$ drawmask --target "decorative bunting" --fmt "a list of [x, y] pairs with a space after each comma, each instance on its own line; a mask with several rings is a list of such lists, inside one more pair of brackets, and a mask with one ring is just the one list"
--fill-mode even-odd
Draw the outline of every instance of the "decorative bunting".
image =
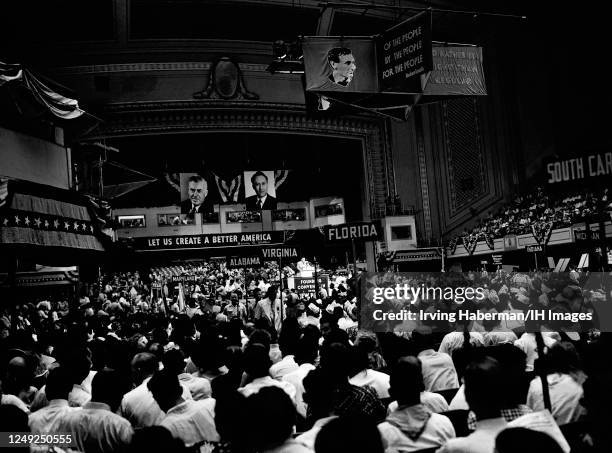
[[476, 247], [478, 240], [478, 235], [469, 233], [471, 234], [463, 236], [462, 239], [463, 244], [467, 252], [471, 255], [472, 255]]
[[278, 192], [279, 187], [285, 182], [291, 170], [275, 170], [275, 188]]
[[449, 242], [448, 246], [450, 250], [450, 254], [453, 255], [455, 254], [459, 239], [459, 238], [455, 236]]
[[8, 185], [9, 179], [7, 178], [1, 178], [0, 176], [0, 209], [7, 204], [8, 195], [9, 195], [8, 189]]
[[9, 228], [13, 227], [26, 228], [37, 230], [68, 232], [83, 235], [93, 235], [95, 230], [93, 223], [89, 221], [59, 216], [12, 209], [7, 209], [0, 214], [0, 227]]
[[241, 174], [236, 177], [229, 182], [222, 179], [220, 177], [213, 173], [218, 190], [220, 196], [223, 202], [237, 202], [241, 185], [242, 185], [242, 176]]
[[10, 64], [4, 63], [0, 61], [0, 87], [5, 83], [15, 80], [19, 80], [22, 78], [23, 72], [21, 65], [17, 64]]
[[542, 245], [546, 245], [550, 238], [552, 232], [553, 226], [553, 222], [543, 222], [537, 221], [531, 224], [531, 229], [532, 233], [538, 244]]
[[494, 237], [492, 234], [485, 232], [481, 232], [480, 235], [484, 240], [486, 244], [490, 250], [494, 250]]

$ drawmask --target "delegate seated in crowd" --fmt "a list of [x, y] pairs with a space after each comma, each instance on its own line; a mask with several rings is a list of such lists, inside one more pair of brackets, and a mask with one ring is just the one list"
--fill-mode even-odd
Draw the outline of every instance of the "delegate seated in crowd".
[[[606, 451], [610, 414], [606, 409], [610, 342], [606, 333], [571, 345], [559, 340], [550, 343], [543, 357], [532, 357], [535, 369], [548, 375], [553, 417], [544, 418], [539, 377], [529, 383], [527, 366], [531, 344], [529, 333], [523, 342], [489, 345], [475, 341], [459, 327], [448, 337], [416, 330], [410, 338], [393, 334], [364, 334], [341, 329], [336, 307], [328, 313], [323, 302], [315, 302], [321, 306], [320, 330], [310, 322], [304, 326], [296, 318], [284, 319], [279, 333], [266, 318], [246, 324], [238, 316], [230, 320], [211, 311], [188, 316], [182, 313], [127, 312], [119, 310], [115, 314], [88, 312], [89, 305], [56, 322], [33, 322], [32, 330], [19, 329], [2, 340], [1, 387], [3, 391], [1, 413], [10, 415], [15, 424], [26, 422], [22, 430], [74, 433], [75, 448], [84, 453], [114, 451], [179, 451], [183, 448], [241, 453], [270, 452], [416, 451], [423, 448], [479, 453], [508, 452], [522, 433], [542, 447], [539, 453], [555, 450], [555, 446], [568, 453], [567, 443], [559, 429], [585, 421], [595, 451]], [[44, 375], [27, 366], [26, 355], [40, 356], [41, 349], [51, 355]], [[451, 412], [444, 397], [456, 392], [450, 406], [457, 402], [461, 410]]]

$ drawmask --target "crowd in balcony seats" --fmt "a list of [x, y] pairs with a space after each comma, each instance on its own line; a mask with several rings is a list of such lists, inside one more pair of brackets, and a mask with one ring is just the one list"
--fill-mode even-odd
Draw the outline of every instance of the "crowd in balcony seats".
[[[53, 450], [92, 453], [121, 451], [288, 452], [513, 452], [520, 448], [539, 452], [610, 451], [610, 335], [570, 325], [558, 330], [544, 324], [541, 338], [524, 327], [496, 323], [458, 322], [440, 330], [427, 323], [383, 333], [356, 328], [359, 301], [355, 276], [331, 272], [331, 288], [304, 302], [288, 290], [280, 291], [265, 269], [223, 270], [216, 263], [199, 262], [155, 267], [149, 272], [124, 272], [104, 275], [99, 286], [78, 301], [52, 300], [3, 305], [0, 354], [2, 402], [0, 409], [4, 431], [71, 434], [74, 443]], [[601, 288], [580, 289], [587, 276], [580, 273], [569, 286], [546, 274], [469, 274], [466, 279], [487, 289], [480, 308], [486, 311], [523, 311], [533, 306], [588, 310], [592, 301], [611, 296]], [[203, 277], [191, 295], [162, 294], [152, 286], [166, 277], [187, 275]], [[454, 311], [467, 305], [457, 299], [430, 303]], [[545, 410], [545, 388], [552, 404], [550, 413]], [[400, 277], [388, 274], [389, 283]]]
[[607, 189], [596, 191], [587, 190], [561, 194], [550, 190], [546, 191], [541, 187], [537, 187], [532, 191], [515, 197], [513, 201], [499, 209], [496, 213], [488, 212], [485, 218], [481, 219], [476, 226], [469, 230], [465, 229], [459, 236], [465, 236], [478, 238], [481, 234], [489, 235], [493, 238], [501, 238], [507, 235], [518, 235], [532, 233], [532, 225], [550, 223], [553, 229], [567, 227], [588, 220], [594, 222], [599, 221], [602, 217], [606, 220], [610, 220], [609, 212], [612, 208], [612, 200]]

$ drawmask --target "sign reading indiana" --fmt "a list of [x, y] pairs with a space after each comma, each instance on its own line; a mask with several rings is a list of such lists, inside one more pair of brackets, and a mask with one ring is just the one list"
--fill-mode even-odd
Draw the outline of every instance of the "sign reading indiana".
[[284, 241], [284, 236], [282, 231], [273, 231], [271, 232], [211, 234], [196, 235], [168, 236], [135, 238], [134, 246], [136, 250], [156, 250], [179, 249], [200, 249], [226, 247], [267, 245], [276, 244], [282, 244]]
[[328, 242], [333, 242], [350, 240], [363, 241], [374, 241], [382, 239], [378, 232], [383, 233], [379, 222], [373, 221], [368, 221], [366, 222], [360, 222], [325, 226], [324, 230], [325, 240]]

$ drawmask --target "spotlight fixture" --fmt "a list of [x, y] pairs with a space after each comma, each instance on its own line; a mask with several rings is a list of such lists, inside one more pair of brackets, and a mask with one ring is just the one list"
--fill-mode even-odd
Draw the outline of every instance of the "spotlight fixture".
[[303, 57], [299, 43], [295, 42], [287, 42], [280, 40], [273, 42], [272, 51], [274, 59], [269, 65], [267, 69], [272, 74], [277, 73], [304, 74]]

